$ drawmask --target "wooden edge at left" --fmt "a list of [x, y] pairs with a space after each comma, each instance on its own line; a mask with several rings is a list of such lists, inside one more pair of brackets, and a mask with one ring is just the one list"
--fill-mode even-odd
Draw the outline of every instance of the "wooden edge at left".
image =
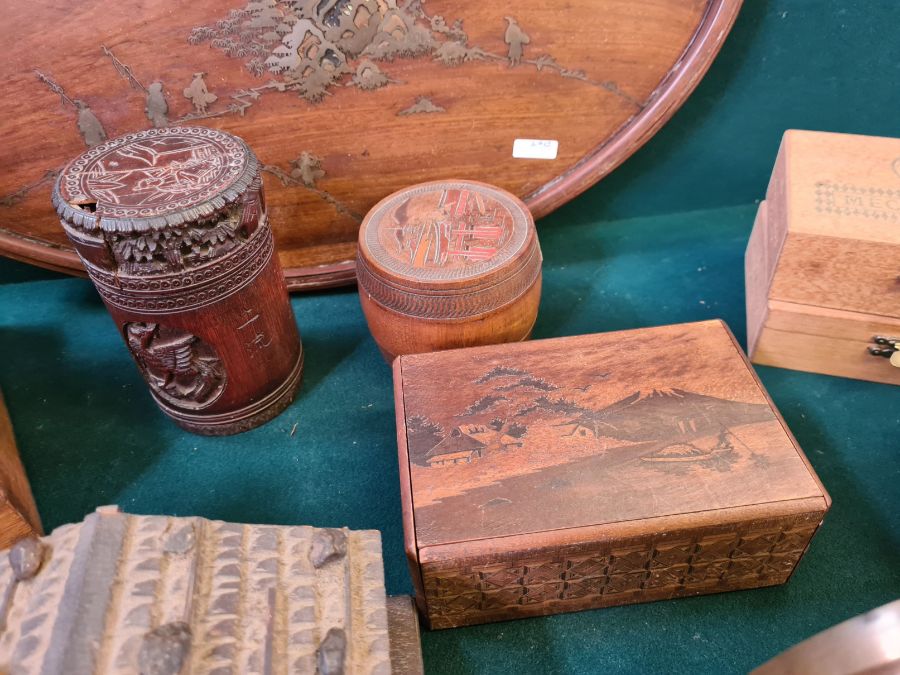
[[76, 253], [71, 249], [53, 245], [0, 228], [0, 255], [21, 262], [52, 271], [86, 278], [86, 273]]
[[43, 531], [36, 505], [16, 445], [11, 423], [1, 391], [0, 394], [0, 549], [7, 548], [20, 539], [33, 534], [42, 535]]

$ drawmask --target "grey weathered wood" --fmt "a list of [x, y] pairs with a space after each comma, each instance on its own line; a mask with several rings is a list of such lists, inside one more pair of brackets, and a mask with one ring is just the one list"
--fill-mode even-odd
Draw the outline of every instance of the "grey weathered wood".
[[[0, 672], [51, 675], [75, 673], [121, 675], [143, 672], [270, 675], [316, 671], [317, 662], [329, 661], [329, 672], [370, 675], [392, 673], [380, 538], [378, 532], [234, 524], [202, 519], [128, 515], [106, 506], [80, 524], [61, 527], [44, 539], [44, 562], [33, 577], [21, 579], [8, 555], [0, 556], [0, 597], [6, 598], [0, 610], [7, 626], [0, 635]], [[324, 534], [329, 541], [337, 539], [345, 545], [330, 548], [328, 557], [310, 555]]]

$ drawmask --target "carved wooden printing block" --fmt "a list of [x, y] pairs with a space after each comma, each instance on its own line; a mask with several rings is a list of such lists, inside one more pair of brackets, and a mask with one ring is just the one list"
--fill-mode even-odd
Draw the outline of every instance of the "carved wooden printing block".
[[302, 375], [303, 352], [268, 223], [258, 161], [241, 139], [213, 129], [172, 127], [133, 133], [96, 146], [69, 164], [58, 177], [52, 198], [65, 230], [121, 332], [159, 407], [182, 427], [198, 433], [216, 435], [245, 431], [272, 418], [291, 402]]
[[393, 194], [376, 205], [364, 219], [359, 236], [357, 267], [361, 303], [370, 329], [385, 358], [390, 360], [401, 354], [522, 340], [529, 336], [536, 319], [540, 299], [542, 257], [531, 214], [518, 198], [500, 189], [470, 181], [439, 181], [417, 185]]
[[393, 362], [406, 545], [420, 611], [432, 628], [437, 628], [772, 585], [785, 582], [807, 548], [831, 501], [725, 325], [717, 320], [700, 323], [405, 356]]
[[766, 197], [760, 208], [746, 254], [747, 317], [749, 354], [756, 363], [900, 385], [900, 139], [790, 130], [784, 136]]
[[[79, 523], [58, 528], [47, 538], [24, 540], [0, 560], [0, 622], [0, 671], [15, 673], [144, 674], [210, 673], [273, 674], [301, 673], [374, 675], [395, 672], [420, 673], [421, 658], [417, 639], [404, 641], [408, 667], [392, 668], [379, 532], [236, 524], [201, 519], [126, 515], [106, 506]], [[415, 626], [399, 634], [415, 636]]]

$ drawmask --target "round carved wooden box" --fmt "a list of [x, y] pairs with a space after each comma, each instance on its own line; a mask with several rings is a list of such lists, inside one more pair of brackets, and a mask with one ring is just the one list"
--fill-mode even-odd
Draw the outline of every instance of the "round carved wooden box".
[[117, 325], [161, 410], [185, 429], [204, 435], [224, 435], [248, 430], [274, 417], [291, 402], [302, 375], [303, 352], [267, 218], [257, 158], [241, 139], [210, 128], [172, 127], [129, 134], [96, 146], [68, 164], [57, 180], [51, 196], [61, 223]]
[[540, 297], [542, 258], [532, 216], [522, 201], [506, 191], [482, 183], [454, 180], [423, 183], [394, 193], [377, 204], [365, 217], [359, 233], [357, 267], [361, 304], [373, 336], [388, 362], [399, 355], [528, 339], [536, 319]]

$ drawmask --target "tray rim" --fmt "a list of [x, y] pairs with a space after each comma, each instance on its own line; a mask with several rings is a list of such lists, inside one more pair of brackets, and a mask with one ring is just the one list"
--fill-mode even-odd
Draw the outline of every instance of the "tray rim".
[[[679, 59], [650, 96], [646, 105], [611, 136], [588, 152], [564, 173], [521, 198], [537, 220], [575, 198], [608, 175], [652, 138], [671, 118], [693, 92], [708, 71], [735, 22], [744, 0], [709, 0], [705, 13], [690, 42]], [[81, 277], [86, 276], [78, 256], [72, 248], [0, 227], [0, 255], [50, 270]], [[356, 282], [355, 255], [347, 259], [326, 264], [283, 268], [288, 291], [309, 291], [351, 285]]]

